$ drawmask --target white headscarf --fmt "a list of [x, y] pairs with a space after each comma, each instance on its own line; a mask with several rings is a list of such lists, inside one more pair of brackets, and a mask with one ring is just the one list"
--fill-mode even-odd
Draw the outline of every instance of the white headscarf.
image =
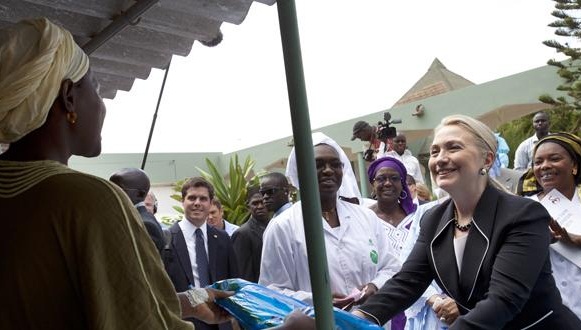
[[[341, 162], [344, 163], [342, 183], [338, 191], [338, 196], [341, 196], [349, 198], [356, 197], [360, 202], [362, 197], [358, 187], [356, 178], [348, 158], [342, 148], [332, 139], [320, 132], [316, 132], [312, 134], [313, 146], [320, 144], [325, 144], [331, 146], [336, 150], [340, 157]], [[295, 148], [293, 147], [288, 159], [286, 171], [286, 176], [289, 178], [292, 185], [300, 189], [299, 185], [297, 165], [295, 152]]]
[[49, 111], [57, 96], [63, 80], [68, 79], [77, 82], [86, 74], [89, 68], [89, 58], [75, 42], [71, 34], [66, 30], [52, 23], [45, 18], [22, 21], [10, 28], [0, 31], [0, 143], [12, 143], [39, 127], [45, 122]]

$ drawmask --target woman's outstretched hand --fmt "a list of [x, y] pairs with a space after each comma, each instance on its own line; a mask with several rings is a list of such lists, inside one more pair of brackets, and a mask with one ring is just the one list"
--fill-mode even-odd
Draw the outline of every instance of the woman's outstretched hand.
[[554, 240], [563, 242], [564, 243], [578, 247], [581, 247], [581, 235], [569, 233], [567, 231], [564, 227], [560, 226], [557, 220], [551, 219], [549, 223], [549, 227], [551, 231], [551, 234]]

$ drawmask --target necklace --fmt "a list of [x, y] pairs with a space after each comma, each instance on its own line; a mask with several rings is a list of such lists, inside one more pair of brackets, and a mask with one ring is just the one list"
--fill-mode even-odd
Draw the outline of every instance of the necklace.
[[455, 216], [454, 220], [454, 224], [456, 228], [462, 232], [467, 232], [471, 227], [472, 223], [472, 219], [466, 224], [464, 225], [460, 225], [458, 221], [458, 215], [456, 210], [454, 210], [454, 216]]

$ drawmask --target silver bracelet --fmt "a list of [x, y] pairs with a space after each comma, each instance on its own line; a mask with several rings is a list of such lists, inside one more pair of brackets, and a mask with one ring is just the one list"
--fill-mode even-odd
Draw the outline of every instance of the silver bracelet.
[[209, 298], [209, 295], [206, 289], [200, 288], [194, 288], [186, 291], [185, 294], [189, 302], [192, 307], [195, 307], [206, 302], [208, 302]]

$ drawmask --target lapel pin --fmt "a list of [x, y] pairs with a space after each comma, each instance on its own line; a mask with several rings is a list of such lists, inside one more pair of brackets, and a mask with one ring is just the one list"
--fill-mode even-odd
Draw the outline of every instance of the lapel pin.
[[217, 235], [215, 234], [212, 236], [215, 238], [217, 238]]

